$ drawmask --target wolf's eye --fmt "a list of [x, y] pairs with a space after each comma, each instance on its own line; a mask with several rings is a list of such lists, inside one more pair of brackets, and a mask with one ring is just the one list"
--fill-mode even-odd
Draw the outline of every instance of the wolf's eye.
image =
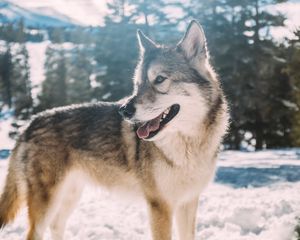
[[164, 82], [167, 78], [168, 77], [164, 77], [160, 75], [158, 75], [154, 81], [154, 84], [160, 84]]

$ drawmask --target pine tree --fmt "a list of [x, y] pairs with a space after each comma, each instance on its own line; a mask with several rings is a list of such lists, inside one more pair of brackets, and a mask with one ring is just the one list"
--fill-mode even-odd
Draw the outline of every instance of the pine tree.
[[132, 79], [135, 66], [137, 62], [138, 54], [136, 35], [137, 28], [140, 28], [152, 37], [156, 33], [154, 38], [165, 42], [172, 41], [176, 32], [175, 28], [176, 24], [171, 24], [163, 10], [166, 5], [163, 1], [159, 0], [150, 1], [136, 0], [116, 0], [108, 2], [108, 7], [110, 14], [105, 19], [105, 26], [99, 29], [99, 33], [96, 44], [96, 58], [99, 68], [104, 69], [106, 72], [101, 71], [97, 78], [99, 85], [95, 90], [97, 96], [102, 96], [104, 100], [117, 100], [131, 93], [132, 89]]
[[53, 43], [57, 43], [59, 44], [64, 42], [64, 35], [65, 33], [64, 28], [58, 27], [54, 27], [56, 28], [52, 28], [48, 30], [49, 38]]
[[285, 70], [288, 75], [291, 82], [293, 91], [292, 90], [294, 106], [292, 103], [289, 105], [295, 109], [292, 119], [291, 133], [291, 137], [293, 145], [299, 147], [300, 145], [300, 73], [299, 69], [300, 63], [300, 30], [299, 30], [295, 32], [296, 39], [290, 41], [290, 46], [288, 50], [288, 55], [289, 53], [288, 60], [289, 60], [287, 66]]
[[132, 83], [131, 79], [133, 75], [135, 65], [138, 54], [137, 50], [136, 31], [136, 26], [131, 21], [133, 14], [127, 11], [125, 6], [128, 1], [112, 1], [108, 5], [111, 15], [105, 17], [105, 27], [100, 28], [95, 48], [95, 52], [96, 54], [95, 59], [99, 68], [100, 73], [97, 77], [98, 87], [94, 89], [96, 97], [100, 100], [117, 100], [131, 93], [132, 89]]
[[105, 17], [105, 23], [108, 24], [111, 22], [118, 23], [129, 23], [132, 19], [134, 17], [134, 13], [132, 9], [133, 8], [129, 8], [130, 4], [129, 4], [128, 0], [113, 0], [109, 2], [108, 1], [107, 5], [109, 12], [110, 13], [106, 16]]
[[247, 19], [254, 21], [254, 25], [249, 27], [249, 30], [253, 32], [253, 37], [250, 38], [253, 42], [251, 49], [251, 55], [252, 59], [251, 64], [252, 76], [248, 80], [250, 85], [253, 90], [250, 92], [253, 104], [251, 107], [250, 112], [253, 116], [254, 120], [253, 124], [250, 124], [250, 128], [254, 134], [256, 142], [255, 146], [257, 150], [262, 149], [265, 143], [266, 134], [266, 130], [269, 124], [272, 110], [272, 103], [275, 99], [277, 95], [273, 95], [274, 91], [271, 91], [272, 87], [272, 79], [277, 59], [273, 57], [276, 53], [276, 49], [274, 43], [268, 39], [269, 35], [264, 37], [261, 33], [263, 29], [267, 29], [272, 26], [283, 26], [284, 17], [280, 15], [274, 15], [262, 9], [264, 6], [271, 3], [278, 3], [282, 1], [255, 0], [248, 5], [249, 9]]
[[11, 75], [13, 67], [11, 49], [9, 44], [7, 44], [6, 47], [6, 51], [1, 57], [1, 62], [0, 67], [1, 65], [0, 72], [1, 80], [2, 98], [5, 105], [6, 103], [9, 107], [10, 109], [12, 106], [12, 87], [13, 87]]
[[16, 42], [23, 43], [26, 41], [26, 37], [25, 28], [24, 21], [22, 18], [17, 24], [16, 28], [15, 39]]
[[85, 48], [76, 47], [71, 56], [69, 68], [68, 80], [67, 89], [67, 103], [80, 103], [90, 101], [92, 97], [90, 80], [90, 76], [92, 73], [92, 67], [90, 59], [87, 52], [86, 52]]
[[207, 35], [209, 48], [213, 56], [212, 61], [214, 62], [223, 84], [231, 106], [232, 120], [231, 133], [227, 140], [232, 147], [239, 148], [243, 139], [245, 141], [245, 134], [252, 134], [251, 142], [256, 141], [255, 145], [256, 149], [260, 149], [264, 146], [268, 147], [267, 143], [277, 130], [282, 127], [281, 122], [274, 130], [270, 127], [273, 120], [272, 114], [279, 113], [283, 111], [273, 111], [277, 108], [286, 109], [280, 103], [279, 99], [282, 94], [279, 85], [280, 77], [275, 75], [276, 72], [282, 65], [276, 56], [278, 54], [277, 48], [267, 30], [272, 26], [283, 26], [284, 17], [279, 14], [272, 14], [266, 11], [265, 6], [269, 4], [277, 3], [282, 1], [265, 0], [245, 1], [226, 0], [226, 1], [217, 0], [200, 2], [195, 0], [186, 10], [188, 15], [198, 19], [203, 25]]
[[25, 44], [19, 44], [15, 52], [12, 59], [13, 69], [11, 76], [13, 84], [13, 93], [15, 113], [16, 117], [20, 119], [28, 119], [32, 111], [32, 97], [31, 92], [30, 71], [30, 67], [28, 61], [29, 58], [27, 49]]
[[39, 104], [35, 111], [40, 111], [46, 109], [66, 105], [67, 103], [67, 91], [66, 87], [67, 81], [67, 63], [65, 55], [65, 51], [62, 46], [49, 46], [46, 51], [45, 72], [45, 79], [42, 84], [42, 90], [39, 96]]
[[[128, 0], [128, 4], [132, 5], [132, 21], [137, 24], [139, 23], [146, 35], [157, 38], [160, 40], [162, 39], [159, 37], [166, 37], [163, 33], [168, 32], [169, 37], [170, 39], [170, 34], [175, 26], [178, 24], [172, 24], [168, 16], [164, 11], [164, 10], [169, 4], [162, 0], [155, 0], [151, 1], [145, 0]], [[160, 36], [163, 34], [165, 36]]]

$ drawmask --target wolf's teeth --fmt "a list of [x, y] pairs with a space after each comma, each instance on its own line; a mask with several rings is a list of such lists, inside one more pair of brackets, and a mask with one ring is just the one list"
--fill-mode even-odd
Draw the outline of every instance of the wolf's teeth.
[[164, 118], [168, 115], [164, 112], [162, 116], [162, 118]]

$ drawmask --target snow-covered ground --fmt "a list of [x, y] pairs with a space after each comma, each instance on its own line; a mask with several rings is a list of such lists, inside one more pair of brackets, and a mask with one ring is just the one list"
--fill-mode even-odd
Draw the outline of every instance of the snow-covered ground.
[[13, 120], [12, 115], [13, 115], [13, 111], [5, 107], [5, 108], [0, 111], [0, 150], [3, 149], [12, 149], [14, 145], [14, 140], [12, 140], [9, 136], [9, 132], [13, 129], [11, 123], [12, 125]]
[[[248, 153], [231, 151], [223, 152], [220, 157], [216, 181], [210, 185], [200, 199], [197, 217], [197, 240], [292, 240], [296, 239], [294, 229], [297, 221], [295, 217], [300, 216], [300, 150], [283, 150], [281, 151], [265, 151], [254, 153]], [[133, 199], [108, 193], [103, 190], [92, 188], [87, 188], [82, 197], [81, 201], [68, 222], [66, 234], [66, 239], [79, 240], [101, 240], [125, 240], [150, 239], [150, 235], [145, 204], [141, 200], [133, 202]], [[5, 228], [0, 234], [0, 240], [24, 239], [27, 227], [26, 210], [23, 210], [14, 222]], [[0, 188], [3, 187], [7, 166], [7, 160], [2, 160], [0, 164]], [[47, 231], [45, 239], [50, 239], [50, 235]]]

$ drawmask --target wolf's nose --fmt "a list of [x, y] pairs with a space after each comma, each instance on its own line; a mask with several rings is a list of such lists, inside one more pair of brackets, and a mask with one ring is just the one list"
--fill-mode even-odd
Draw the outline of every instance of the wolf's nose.
[[135, 108], [133, 103], [131, 102], [130, 102], [127, 104], [122, 105], [119, 109], [119, 113], [125, 118], [129, 119], [133, 117], [134, 114], [136, 109]]

